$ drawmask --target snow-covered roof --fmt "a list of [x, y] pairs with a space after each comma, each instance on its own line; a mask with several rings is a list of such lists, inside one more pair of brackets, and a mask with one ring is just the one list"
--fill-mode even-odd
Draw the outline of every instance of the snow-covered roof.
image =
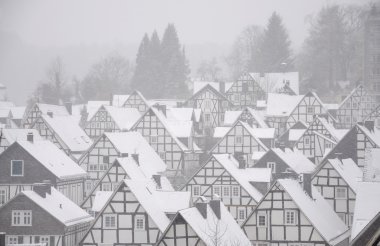
[[16, 141], [26, 141], [28, 133], [32, 133], [34, 137], [34, 140], [37, 141], [43, 140], [38, 131], [34, 129], [30, 129], [16, 128], [15, 129], [11, 128], [2, 128], [1, 131], [2, 137], [6, 139], [10, 145]]
[[113, 95], [112, 105], [118, 107], [122, 107], [129, 97], [131, 95]]
[[8, 108], [0, 108], [0, 118], [7, 118], [9, 117], [10, 109]]
[[301, 95], [291, 96], [292, 95], [282, 94], [268, 93], [267, 105], [266, 110], [266, 115], [269, 116], [289, 116], [295, 108], [300, 102], [303, 98], [305, 96]]
[[324, 199], [314, 186], [311, 186], [312, 198], [306, 193], [298, 181], [299, 180], [287, 179], [280, 179], [276, 181], [285, 189], [285, 190], [303, 213], [315, 228], [327, 242], [334, 245], [338, 243], [335, 239], [348, 231], [347, 227], [334, 211], [330, 204]]
[[147, 101], [147, 102], [149, 106], [158, 105], [165, 105], [168, 109], [171, 108], [178, 107], [179, 102], [180, 103], [183, 103], [184, 100], [172, 99], [151, 99]]
[[166, 115], [167, 119], [171, 120], [184, 121], [191, 121], [193, 116], [194, 110], [193, 108], [178, 108], [172, 107], [174, 108], [167, 108], [166, 113]]
[[37, 103], [37, 105], [39, 109], [43, 115], [47, 115], [48, 111], [49, 112], [53, 113], [54, 116], [65, 116], [70, 115], [65, 106], [59, 105], [47, 104]]
[[191, 193], [189, 192], [179, 191], [157, 190], [154, 194], [157, 199], [158, 205], [159, 203], [165, 213], [176, 213], [180, 210], [188, 208], [190, 204], [191, 197]]
[[302, 137], [306, 130], [307, 129], [289, 129], [289, 135], [288, 140], [291, 141], [297, 141]]
[[120, 153], [124, 153], [124, 154], [128, 153], [130, 155], [135, 154], [139, 154], [139, 161], [145, 165], [149, 165], [146, 170], [151, 169], [152, 172], [160, 172], [165, 171], [166, 165], [151, 146], [149, 144], [143, 136], [138, 132], [107, 132], [103, 134], [109, 139], [112, 144], [117, 150]]
[[[205, 86], [209, 85], [215, 89], [216, 90], [220, 92], [220, 84], [219, 82], [205, 81], [194, 81], [193, 84], [193, 95], [197, 93], [198, 91], [202, 90]], [[222, 93], [226, 92], [227, 91], [232, 87], [233, 83], [234, 82], [225, 82], [225, 91], [221, 92]]]
[[96, 192], [93, 203], [91, 210], [94, 212], [100, 212], [107, 202], [111, 197], [113, 193], [112, 191], [99, 191], [101, 190], [97, 191]]
[[110, 117], [114, 120], [115, 124], [119, 127], [120, 130], [130, 130], [131, 128], [137, 121], [141, 116], [140, 112], [135, 108], [129, 108], [110, 106], [104, 106], [105, 110], [109, 113]]
[[[241, 110], [237, 110], [239, 111], [227, 111], [225, 112], [224, 121], [224, 126], [232, 126], [238, 119], [242, 113], [243, 111]], [[267, 128], [268, 126], [266, 122], [264, 120], [262, 115], [256, 110], [249, 107], [247, 107], [248, 112], [249, 111], [253, 118], [261, 128]]]
[[88, 101], [86, 105], [85, 104], [88, 115], [87, 120], [89, 120], [94, 116], [101, 106], [106, 105], [104, 106], [109, 106], [110, 104], [110, 102], [108, 101]]
[[262, 158], [267, 152], [263, 151], [256, 151], [252, 153], [251, 159], [256, 161]]
[[15, 104], [13, 102], [9, 101], [0, 101], [0, 108], [6, 108], [8, 109], [12, 107], [15, 107]]
[[272, 148], [271, 150], [279, 157], [291, 168], [298, 174], [307, 173], [311, 173], [314, 171], [315, 167], [314, 163], [309, 160], [305, 155], [296, 149], [292, 150], [286, 147], [284, 151], [282, 149], [278, 148]]
[[285, 72], [283, 73], [265, 73], [263, 77], [262, 77], [260, 73], [250, 73], [250, 76], [257, 81], [261, 88], [266, 92], [274, 93], [278, 92], [278, 90], [282, 88], [288, 83], [289, 89], [290, 87], [295, 94], [299, 94], [299, 73], [297, 72]]
[[364, 126], [357, 124], [357, 127], [365, 133], [369, 139], [370, 139], [378, 146], [380, 146], [380, 130], [376, 127], [374, 127], [373, 131], [370, 131]]
[[225, 136], [231, 128], [232, 127], [215, 127], [214, 130], [213, 137], [216, 138], [221, 138]]
[[337, 142], [341, 139], [342, 139], [345, 134], [350, 130], [346, 129], [337, 129], [330, 123], [324, 118], [322, 117], [316, 117], [316, 120], [319, 120], [323, 125], [326, 129], [332, 136], [335, 140]]
[[44, 198], [35, 192], [31, 190], [25, 191], [21, 191], [23, 192], [19, 193], [24, 195], [30, 199], [40, 207], [66, 226], [72, 226], [81, 223], [89, 222], [93, 220], [93, 218], [76, 204], [53, 187], [51, 187], [51, 194], [47, 193], [45, 198]]
[[337, 110], [339, 108], [339, 104], [333, 103], [324, 103], [324, 107], [325, 105], [326, 109], [331, 110]]
[[167, 127], [169, 127], [170, 128], [172, 133], [178, 138], [188, 138], [192, 136], [193, 122], [191, 121], [185, 121], [171, 120], [167, 120], [166, 123]]
[[86, 177], [87, 173], [75, 162], [55, 145], [51, 142], [47, 140], [39, 140], [41, 141], [34, 140], [33, 143], [28, 141], [19, 141], [18, 139], [17, 143], [44, 166], [47, 169], [57, 177], [60, 179], [67, 179], [77, 177]]
[[363, 173], [362, 171], [352, 159], [344, 159], [340, 160], [336, 158], [337, 159], [329, 159], [328, 161], [340, 175], [354, 192], [356, 193], [357, 191], [359, 181], [361, 181], [363, 177]]
[[242, 187], [257, 203], [263, 198], [263, 194], [252, 185], [251, 182], [265, 182], [270, 183], [272, 174], [270, 168], [249, 168], [239, 169], [239, 164], [237, 160], [233, 156], [229, 154], [214, 154], [213, 156]]
[[193, 207], [179, 211], [179, 213], [188, 224], [194, 231], [199, 238], [208, 246], [215, 246], [213, 234], [216, 234], [219, 230], [218, 240], [220, 243], [220, 245], [235, 245], [246, 246], [251, 245], [249, 240], [222, 202], [220, 202], [220, 211], [221, 215], [219, 220], [208, 203], [206, 206], [207, 216], [205, 219], [196, 207]]
[[351, 232], [351, 240], [353, 240], [363, 229], [380, 211], [380, 182], [359, 182], [356, 195], [356, 200], [355, 204], [354, 215]]
[[12, 107], [10, 108], [12, 115], [12, 119], [23, 119], [23, 118], [26, 108], [25, 106], [18, 106], [16, 107]]
[[[251, 133], [253, 135], [260, 139], [274, 139], [275, 137], [275, 128], [254, 128], [247, 126], [247, 127]], [[245, 122], [244, 124], [246, 124]]]
[[[124, 181], [144, 209], [159, 229], [163, 233], [170, 223], [169, 219], [165, 213], [166, 208], [162, 205], [167, 205], [170, 201], [162, 201], [162, 199], [166, 199], [170, 197], [166, 194], [162, 195], [157, 195], [158, 191], [153, 187], [145, 180], [124, 179]], [[189, 207], [190, 201], [190, 192], [178, 192], [172, 191], [171, 198], [172, 198], [170, 208], [171, 212], [177, 212], [176, 209], [184, 209]]]
[[365, 152], [365, 164], [363, 174], [363, 180], [366, 181], [380, 181], [380, 148], [367, 148]]
[[51, 117], [43, 114], [42, 118], [45, 122], [51, 129], [63, 142], [72, 152], [83, 152], [87, 150], [91, 146], [93, 142], [92, 141], [85, 132], [78, 124], [77, 117], [73, 116], [55, 116]]

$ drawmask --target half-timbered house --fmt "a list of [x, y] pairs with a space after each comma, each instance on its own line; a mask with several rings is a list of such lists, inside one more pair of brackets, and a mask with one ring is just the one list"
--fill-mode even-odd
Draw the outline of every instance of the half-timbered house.
[[358, 182], [362, 180], [363, 172], [351, 159], [341, 159], [340, 158], [329, 159], [319, 165], [312, 178], [312, 183], [319, 191], [346, 225], [350, 227], [353, 221], [353, 216], [355, 204]]
[[3, 128], [4, 129], [0, 129], [0, 154], [4, 151], [12, 144], [16, 141], [26, 141], [28, 136], [28, 134], [32, 134], [34, 139], [34, 140], [38, 141], [43, 139], [42, 138], [39, 134], [37, 130], [33, 129], [18, 129], [20, 128], [15, 129]]
[[3, 152], [0, 156], [0, 204], [3, 204], [20, 192], [24, 190], [30, 190], [33, 184], [41, 182], [48, 179], [55, 188], [73, 201], [78, 204], [83, 200], [84, 181], [87, 175], [85, 171], [78, 166], [74, 161], [52, 143], [46, 140], [37, 141], [33, 140], [33, 135], [28, 135], [28, 141], [16, 141]]
[[117, 157], [135, 156], [140, 163], [153, 163], [150, 165], [156, 165], [161, 171], [165, 171], [165, 167], [162, 166], [162, 161], [155, 151], [139, 132], [114, 132], [116, 133], [106, 132], [94, 142], [92, 146], [83, 154], [78, 163], [88, 174], [88, 178], [86, 181], [86, 194], [91, 191], [94, 186], [110, 167]]
[[105, 132], [112, 132], [129, 131], [131, 128], [141, 116], [138, 110], [134, 108], [129, 108], [109, 106], [102, 105], [98, 110], [86, 124], [84, 129], [88, 136], [94, 139], [98, 138]]
[[266, 98], [266, 94], [265, 91], [258, 83], [249, 73], [244, 73], [246, 74], [241, 75], [226, 92], [226, 96], [233, 104], [235, 109], [242, 109], [246, 107], [255, 107], [258, 100], [262, 100]]
[[199, 202], [193, 207], [179, 211], [174, 218], [157, 243], [156, 246], [197, 246], [234, 245], [247, 246], [251, 245], [248, 239], [234, 219], [220, 200], [212, 200], [208, 202]]
[[21, 123], [25, 112], [26, 107], [24, 106], [10, 107], [9, 120], [8, 118], [9, 124], [8, 122], [9, 128], [18, 128], [22, 127]]
[[49, 140], [54, 143], [57, 147], [76, 160], [92, 145], [93, 141], [89, 138], [85, 132], [79, 125], [77, 117], [73, 116], [55, 116], [41, 115], [32, 123], [30, 127], [37, 130], [44, 139]]
[[290, 179], [279, 179], [273, 184], [271, 188], [245, 222], [243, 228], [253, 245], [273, 246], [286, 245], [311, 245], [315, 246], [336, 245], [348, 245], [349, 235], [350, 231], [337, 215], [328, 203], [311, 184], [311, 175], [303, 175], [303, 180], [301, 184], [298, 180]]
[[310, 174], [314, 171], [316, 166], [306, 157], [299, 151], [295, 149], [294, 150], [287, 148], [283, 149], [277, 148], [273, 148], [268, 151], [255, 163], [254, 168], [270, 168], [274, 179], [275, 180], [282, 177], [297, 176], [304, 173], [308, 173]]
[[299, 72], [284, 72], [282, 73], [250, 73], [250, 75], [261, 87], [267, 93], [279, 93], [291, 95], [299, 95]]
[[278, 141], [277, 142], [285, 147], [290, 148], [292, 148], [296, 143], [302, 136], [308, 127], [306, 123], [299, 121], [291, 127], [285, 131], [282, 135], [278, 137]]
[[133, 130], [140, 132], [153, 148], [165, 162], [167, 165], [168, 171], [170, 175], [185, 174], [194, 170], [199, 167], [199, 157], [202, 152], [193, 140], [194, 130], [191, 122], [187, 121], [178, 121], [168, 120], [165, 115], [165, 111], [160, 111], [154, 107], [151, 107], [138, 121], [133, 128]]
[[165, 191], [157, 191], [156, 186], [152, 185], [149, 180], [144, 180], [124, 179], [119, 185], [112, 194], [104, 206], [96, 217], [93, 223], [81, 241], [79, 245], [154, 245], [168, 226], [170, 222], [168, 214], [172, 216], [179, 210], [188, 208], [190, 204], [190, 194], [187, 192]]
[[140, 113], [141, 114], [145, 113], [148, 110], [150, 106], [149, 102], [148, 102], [145, 98], [139, 91], [135, 90], [135, 91], [131, 93], [122, 106], [126, 108], [133, 108], [137, 109]]
[[374, 127], [374, 121], [365, 121], [363, 125], [362, 123], [357, 124], [347, 132], [331, 151], [325, 156], [323, 160], [328, 159], [333, 159], [337, 153], [341, 153], [342, 159], [352, 159], [360, 168], [364, 168], [365, 157], [365, 153], [366, 149], [379, 148], [380, 146], [380, 130]]
[[77, 205], [54, 188], [49, 184], [41, 183], [32, 185], [34, 190], [22, 191], [0, 208], [0, 231], [5, 234], [0, 235], [5, 238], [5, 245], [34, 245], [57, 246], [76, 246], [88, 228], [93, 219], [91, 216], [84, 211]]
[[204, 120], [205, 131], [207, 136], [212, 136], [212, 128], [222, 125], [224, 120], [224, 113], [232, 107], [232, 103], [220, 92], [210, 85], [208, 84], [198, 91], [187, 100], [183, 104], [184, 107], [191, 107], [197, 109], [201, 109], [203, 114]]
[[349, 130], [343, 129], [337, 129], [325, 118], [316, 116], [313, 122], [309, 126], [302, 136], [298, 140], [294, 146], [317, 165], [318, 165], [325, 155], [328, 152], [337, 144], [348, 131]]
[[192, 195], [192, 201], [197, 202], [201, 200], [201, 197], [211, 200], [215, 195], [219, 196], [233, 217], [241, 224], [255, 207], [269, 187], [271, 180], [271, 170], [268, 168], [247, 168], [243, 160], [236, 160], [234, 156], [230, 154], [214, 154], [194, 175], [185, 185], [182, 190], [190, 191]]
[[370, 113], [364, 118], [363, 122], [368, 121], [374, 121], [375, 123], [375, 127], [380, 128], [380, 105], [379, 105], [374, 109], [373, 109], [371, 113]]
[[226, 111], [225, 114], [223, 126], [232, 126], [236, 121], [240, 121], [248, 123], [251, 126], [257, 128], [268, 128], [268, 126], [264, 119], [264, 115], [260, 114], [262, 113], [250, 107], [246, 107], [245, 109], [237, 111]]
[[361, 122], [376, 108], [376, 96], [369, 94], [367, 90], [365, 89], [363, 85], [359, 85], [341, 102], [337, 111], [336, 112], [336, 116], [337, 122], [336, 126], [339, 128], [352, 128], [356, 123]]
[[[165, 163], [161, 160], [157, 159], [156, 162], [151, 156], [140, 156], [140, 154], [146, 155], [150, 153], [142, 152], [138, 155], [134, 154], [131, 156], [118, 158], [113, 162], [111, 166], [95, 184], [95, 186], [87, 192], [86, 197], [82, 202], [81, 207], [92, 214], [94, 214], [102, 208], [101, 201], [104, 200], [101, 196], [109, 194], [116, 188], [121, 181], [127, 178], [130, 179], [152, 179], [152, 182], [156, 183], [157, 189], [170, 190], [174, 190], [167, 178], [160, 174], [165, 171], [166, 167]], [[95, 207], [99, 208], [98, 210], [93, 208]], [[103, 193], [103, 195], [99, 195], [99, 193]]]
[[[255, 129], [251, 127], [246, 123], [239, 121], [237, 121], [211, 149], [210, 154], [227, 153], [233, 154], [238, 152], [241, 153], [248, 166], [250, 166], [253, 164], [252, 155], [255, 152], [264, 152], [268, 150], [267, 146], [256, 136], [255, 130], [260, 128]], [[268, 127], [264, 129], [269, 129]]]
[[70, 115], [70, 114], [65, 106], [48, 104], [36, 103], [32, 106], [32, 107], [25, 111], [25, 113], [22, 122], [22, 127], [25, 128], [29, 128], [32, 123], [39, 117], [42, 115], [66, 116]]

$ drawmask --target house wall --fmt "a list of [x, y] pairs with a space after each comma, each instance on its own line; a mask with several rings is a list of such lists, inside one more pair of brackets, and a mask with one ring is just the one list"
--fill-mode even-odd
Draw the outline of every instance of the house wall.
[[86, 124], [84, 128], [84, 130], [89, 137], [93, 139], [95, 139], [99, 137], [105, 132], [119, 132], [120, 130], [105, 108], [102, 105], [96, 113]]
[[145, 113], [148, 109], [149, 108], [141, 97], [141, 96], [136, 93], [134, 93], [130, 95], [124, 104], [123, 107], [130, 108], [135, 108], [141, 113]]

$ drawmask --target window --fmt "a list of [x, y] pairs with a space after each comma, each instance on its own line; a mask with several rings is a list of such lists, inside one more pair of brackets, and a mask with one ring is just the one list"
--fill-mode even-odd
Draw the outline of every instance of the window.
[[103, 156], [103, 163], [104, 163], [108, 164], [109, 162], [109, 156]]
[[240, 94], [234, 94], [234, 100], [235, 102], [239, 102], [240, 100]]
[[332, 146], [331, 142], [327, 141], [325, 143], [325, 148], [327, 149], [331, 149], [332, 147]]
[[88, 167], [89, 171], [94, 171], [98, 170], [98, 165], [94, 164], [89, 164], [89, 169]]
[[337, 187], [336, 186], [335, 191], [336, 195], [335, 193], [337, 199], [346, 199], [347, 197], [347, 188], [345, 187]]
[[145, 217], [142, 215], [136, 215], [135, 218], [135, 229], [138, 230], [145, 230]]
[[28, 210], [12, 210], [12, 226], [31, 226], [32, 224], [32, 211]]
[[18, 244], [18, 237], [16, 236], [9, 236], [8, 239], [8, 244]]
[[304, 143], [306, 146], [310, 145], [310, 137], [309, 136], [305, 136], [304, 139]]
[[205, 113], [205, 122], [211, 122], [211, 115], [209, 113]]
[[314, 107], [312, 106], [307, 106], [307, 113], [310, 114], [314, 114]]
[[238, 218], [236, 218], [240, 221], [242, 221], [246, 219], [246, 213], [245, 208], [238, 208]]
[[227, 185], [225, 186], [223, 186], [223, 195], [222, 193], [223, 197], [230, 197], [230, 189], [231, 187]]
[[11, 163], [11, 176], [22, 176], [24, 175], [24, 171], [23, 168], [24, 164], [22, 160], [12, 160]]
[[86, 181], [85, 186], [86, 187], [86, 191], [91, 191], [92, 189], [92, 182], [90, 181]]
[[276, 172], [276, 163], [274, 162], [267, 162], [267, 168], [269, 168], [273, 171], [271, 172], [274, 173]]
[[236, 198], [239, 198], [240, 196], [240, 186], [232, 186], [232, 196]]
[[158, 141], [157, 140], [157, 136], [150, 136], [150, 139], [151, 143], [157, 143]]
[[103, 183], [102, 186], [102, 190], [105, 191], [112, 191], [112, 184], [110, 183]]
[[235, 136], [235, 144], [242, 144], [243, 142], [243, 137], [241, 136]]
[[4, 188], [0, 188], [0, 205], [3, 205], [6, 201], [6, 189]]
[[49, 245], [49, 237], [47, 236], [41, 236], [40, 239], [40, 243], [45, 245]]
[[291, 211], [287, 210], [289, 211], [285, 211], [285, 224], [288, 225], [295, 225], [296, 223], [296, 213], [295, 211]]
[[260, 215], [258, 215], [258, 222], [257, 220], [258, 227], [266, 227], [267, 223], [266, 222], [266, 215], [264, 214]]
[[104, 215], [104, 228], [112, 229], [116, 228], [116, 215]]
[[200, 186], [198, 185], [193, 185], [192, 188], [192, 195], [195, 197], [202, 195], [200, 193]]
[[221, 186], [217, 185], [214, 185], [213, 188], [213, 194], [216, 195], [221, 196]]

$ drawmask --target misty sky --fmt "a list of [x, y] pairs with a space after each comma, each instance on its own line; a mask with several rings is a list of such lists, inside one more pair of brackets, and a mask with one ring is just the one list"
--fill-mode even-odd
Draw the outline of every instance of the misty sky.
[[[161, 37], [168, 23], [175, 23], [181, 42], [186, 46], [187, 55], [193, 75], [202, 60], [217, 57], [222, 63], [230, 50], [233, 42], [241, 31], [248, 25], [256, 25], [265, 26], [270, 15], [275, 11], [281, 15], [285, 25], [289, 32], [293, 50], [298, 51], [307, 35], [309, 17], [317, 14], [321, 7], [331, 4], [368, 3], [372, 0], [133, 0], [6, 0], [0, 0], [0, 82], [7, 86], [10, 99], [19, 104], [24, 104], [29, 96], [40, 82], [44, 80], [46, 68], [51, 60], [58, 56], [62, 58], [66, 68], [68, 78], [78, 77], [82, 79], [92, 65], [114, 50], [134, 62], [138, 45], [146, 31], [150, 34], [156, 29]], [[229, 69], [223, 68], [223, 72]]]

